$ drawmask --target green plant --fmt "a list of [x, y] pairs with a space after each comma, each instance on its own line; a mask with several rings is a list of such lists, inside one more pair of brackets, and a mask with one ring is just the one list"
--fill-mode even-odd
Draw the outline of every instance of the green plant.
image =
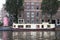
[[0, 22], [0, 26], [4, 25], [2, 24], [4, 23]]
[[23, 4], [24, 0], [6, 0], [6, 9], [9, 14], [10, 15], [14, 15], [14, 22], [16, 22], [17, 24], [18, 20], [18, 15], [23, 9]]
[[58, 0], [42, 0], [41, 8], [42, 10], [42, 15], [45, 15], [45, 20], [44, 18], [45, 22], [48, 20], [48, 15], [50, 15], [50, 20], [52, 20], [52, 16], [57, 13], [57, 11], [59, 7]]

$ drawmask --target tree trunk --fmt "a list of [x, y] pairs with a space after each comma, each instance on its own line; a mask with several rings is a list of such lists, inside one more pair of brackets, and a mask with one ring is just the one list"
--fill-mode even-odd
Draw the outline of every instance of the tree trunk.
[[45, 12], [45, 18], [44, 19], [45, 21], [43, 22], [48, 22], [47, 12], [46, 14]]
[[52, 13], [50, 16], [50, 23], [52, 23]]
[[14, 20], [15, 23], [18, 23], [18, 11], [17, 8], [14, 16], [15, 17]]
[[15, 18], [15, 23], [18, 23], [18, 15], [16, 13]]

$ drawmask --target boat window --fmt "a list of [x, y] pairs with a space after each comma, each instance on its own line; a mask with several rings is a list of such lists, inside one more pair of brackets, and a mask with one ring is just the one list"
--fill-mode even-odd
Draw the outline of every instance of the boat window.
[[23, 28], [23, 25], [18, 25], [18, 28]]
[[42, 25], [42, 28], [44, 28], [44, 25]]
[[26, 28], [31, 28], [31, 25], [26, 25]]
[[16, 27], [16, 25], [13, 26]]
[[41, 27], [38, 25], [37, 25], [36, 24], [37, 28]]
[[47, 25], [48, 28], [50, 28], [50, 25]]

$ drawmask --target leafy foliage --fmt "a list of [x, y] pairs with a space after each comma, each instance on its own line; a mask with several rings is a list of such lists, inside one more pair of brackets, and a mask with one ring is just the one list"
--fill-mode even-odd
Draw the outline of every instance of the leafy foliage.
[[0, 26], [3, 26], [3, 24], [0, 20]]
[[41, 5], [42, 12], [49, 14], [52, 14], [50, 13], [55, 14], [58, 8], [58, 1], [56, 0], [43, 0], [42, 3], [42, 7]]
[[14, 15], [16, 23], [18, 19], [18, 17], [17, 19], [18, 13], [18, 11], [22, 10], [23, 8], [22, 9], [23, 5], [23, 1], [25, 0], [6, 0], [6, 8], [7, 12], [10, 12], [8, 13]]
[[57, 13], [55, 12], [57, 12], [59, 5], [58, 4], [58, 0], [43, 0], [41, 5], [42, 13], [43, 15], [48, 14], [52, 15], [50, 16], [53, 17], [51, 16]]

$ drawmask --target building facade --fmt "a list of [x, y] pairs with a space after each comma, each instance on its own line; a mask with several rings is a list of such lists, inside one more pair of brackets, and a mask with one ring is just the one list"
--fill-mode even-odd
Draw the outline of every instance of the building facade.
[[18, 23], [31, 23], [35, 24], [39, 23], [37, 24], [41, 23], [41, 4], [42, 0], [24, 0], [24, 5], [23, 3], [24, 7], [24, 14], [22, 11], [20, 15], [21, 15], [23, 16], [19, 16]]
[[[42, 0], [24, 0], [24, 5], [23, 3], [24, 7], [24, 11], [21, 11], [18, 16], [18, 23], [27, 23], [31, 24], [29, 23], [33, 24], [37, 24], [42, 23], [43, 19], [44, 21], [44, 16], [42, 16], [41, 10], [42, 12], [41, 8], [41, 4]], [[60, 25], [60, 6], [59, 4], [59, 9], [58, 9], [56, 14], [54, 15], [53, 15], [52, 19], [52, 23], [57, 24], [55, 25]], [[49, 17], [51, 16], [49, 14], [48, 16], [48, 23], [50, 21]], [[60, 0], [58, 0], [58, 1], [59, 1]]]

